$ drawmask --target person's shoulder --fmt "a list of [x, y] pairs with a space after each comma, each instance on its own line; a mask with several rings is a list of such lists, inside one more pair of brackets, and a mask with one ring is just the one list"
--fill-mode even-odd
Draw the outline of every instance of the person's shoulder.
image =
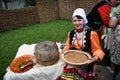
[[99, 2], [98, 3], [97, 5], [110, 5], [105, 1], [104, 0]]
[[91, 29], [87, 24], [85, 27], [85, 30], [90, 31], [91, 31]]
[[77, 31], [74, 29], [69, 32], [71, 33], [75, 33]]
[[108, 2], [104, 1], [102, 1], [98, 3], [97, 6], [101, 7], [105, 8], [103, 7], [111, 8], [111, 7]]
[[69, 30], [68, 35], [73, 35], [74, 34], [76, 30], [74, 29], [70, 31]]
[[98, 34], [89, 27], [87, 26], [85, 27], [87, 32], [88, 31], [91, 32], [89, 33], [93, 35], [94, 33], [95, 35]]
[[93, 31], [91, 31], [91, 35], [98, 35], [97, 32]]

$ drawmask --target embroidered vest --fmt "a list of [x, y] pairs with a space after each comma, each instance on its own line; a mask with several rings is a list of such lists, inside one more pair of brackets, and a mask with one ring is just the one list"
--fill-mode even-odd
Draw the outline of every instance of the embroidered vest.
[[[91, 52], [91, 45], [90, 36], [91, 30], [89, 28], [85, 28], [85, 34], [83, 38], [84, 38], [83, 41], [84, 46], [82, 47], [82, 51], [89, 52]], [[76, 35], [76, 30], [75, 29], [71, 31], [70, 34], [70, 41], [71, 49], [75, 49], [74, 45], [73, 45]]]

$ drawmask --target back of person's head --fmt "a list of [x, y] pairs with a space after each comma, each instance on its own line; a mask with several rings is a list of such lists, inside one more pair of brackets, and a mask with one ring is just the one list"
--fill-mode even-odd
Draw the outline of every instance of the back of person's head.
[[104, 1], [108, 2], [109, 5], [113, 7], [117, 5], [118, 1], [119, 0], [106, 0]]

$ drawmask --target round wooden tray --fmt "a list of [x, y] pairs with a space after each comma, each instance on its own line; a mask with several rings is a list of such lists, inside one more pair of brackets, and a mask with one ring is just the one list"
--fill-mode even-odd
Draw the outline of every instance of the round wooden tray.
[[[62, 55], [62, 58], [65, 62], [70, 64], [73, 65], [83, 65], [89, 62], [89, 60], [91, 57], [92, 56], [88, 53], [83, 51], [75, 50], [67, 50], [69, 51], [65, 51]], [[67, 58], [66, 56], [67, 54]], [[69, 57], [69, 58], [68, 59], [68, 57]]]

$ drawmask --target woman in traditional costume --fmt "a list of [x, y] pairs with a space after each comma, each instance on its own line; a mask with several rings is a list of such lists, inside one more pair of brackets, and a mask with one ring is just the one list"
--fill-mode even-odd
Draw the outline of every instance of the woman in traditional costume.
[[74, 26], [75, 29], [71, 30], [73, 31], [68, 32], [68, 36], [66, 42], [63, 52], [64, 54], [64, 51], [71, 50], [79, 50], [84, 51], [91, 55], [92, 57], [86, 65], [82, 66], [75, 66], [70, 64], [66, 64], [64, 68], [63, 72], [60, 78], [60, 80], [96, 80], [96, 66], [95, 68], [96, 64], [94, 64], [98, 61], [102, 60], [104, 55], [104, 52], [102, 50], [98, 36], [96, 32], [90, 30], [86, 24], [88, 23], [85, 12], [83, 8], [77, 8], [73, 13], [72, 18], [72, 22]]

